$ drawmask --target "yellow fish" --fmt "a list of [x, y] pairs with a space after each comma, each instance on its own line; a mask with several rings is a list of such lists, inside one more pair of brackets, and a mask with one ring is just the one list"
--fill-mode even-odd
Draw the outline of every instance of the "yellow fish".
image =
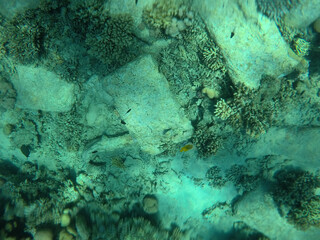
[[180, 149], [180, 152], [185, 152], [190, 150], [194, 147], [193, 146], [192, 144], [188, 144], [184, 146]]

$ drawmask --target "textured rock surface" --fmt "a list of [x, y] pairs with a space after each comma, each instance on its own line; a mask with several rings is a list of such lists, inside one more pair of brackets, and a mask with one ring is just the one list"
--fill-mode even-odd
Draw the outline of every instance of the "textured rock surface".
[[166, 78], [158, 72], [157, 65], [150, 55], [146, 55], [127, 65], [108, 76], [104, 80], [104, 85], [106, 90], [114, 99], [116, 109], [130, 132], [138, 142], [142, 150], [151, 154], [158, 154], [164, 151], [167, 147], [162, 147], [169, 144], [182, 142], [190, 138], [192, 134], [193, 129], [189, 120], [184, 115], [180, 107], [171, 94]]
[[318, 18], [320, 17], [320, 4], [319, 0], [301, 0], [301, 2], [297, 7], [293, 9], [286, 15], [285, 20], [286, 24], [293, 26], [291, 27], [303, 28], [307, 27], [314, 21]]
[[255, 2], [250, 0], [249, 3], [236, 2], [238, 0], [231, 0], [227, 2], [223, 0], [214, 1], [203, 1], [201, 5], [195, 4], [194, 8], [198, 9], [206, 24], [210, 33], [214, 36], [225, 58], [229, 73], [234, 82], [244, 82], [248, 87], [255, 88], [259, 87], [261, 76], [267, 74], [276, 77], [281, 75], [290, 73], [299, 62], [288, 55], [289, 46], [288, 48], [274, 22], [263, 16], [257, 12]]
[[72, 84], [68, 83], [61, 79], [54, 73], [47, 70], [41, 67], [35, 67], [19, 65], [16, 66], [17, 74], [12, 78], [12, 82], [14, 86], [17, 91], [17, 101], [16, 106], [21, 108], [37, 110], [50, 111], [54, 111], [61, 112], [70, 110], [75, 100], [74, 91], [74, 87]]

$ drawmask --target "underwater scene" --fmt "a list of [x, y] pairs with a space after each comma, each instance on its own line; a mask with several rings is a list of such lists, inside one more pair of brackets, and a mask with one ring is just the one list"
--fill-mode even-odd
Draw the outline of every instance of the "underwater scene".
[[306, 240], [320, 240], [320, 0], [0, 0], [0, 240]]

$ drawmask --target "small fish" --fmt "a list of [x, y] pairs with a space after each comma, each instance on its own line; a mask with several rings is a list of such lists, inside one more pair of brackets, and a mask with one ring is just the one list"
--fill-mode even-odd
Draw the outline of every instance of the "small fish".
[[193, 147], [193, 145], [192, 144], [188, 144], [184, 146], [180, 149], [180, 152], [186, 152], [192, 149]]
[[138, 1], [139, 0], [135, 0], [136, 5], [137, 5]]

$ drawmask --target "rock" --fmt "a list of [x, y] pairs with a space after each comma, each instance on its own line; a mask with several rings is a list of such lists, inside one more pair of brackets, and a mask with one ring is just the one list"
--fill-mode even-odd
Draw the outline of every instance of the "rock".
[[143, 208], [146, 213], [150, 214], [154, 214], [158, 212], [158, 201], [155, 196], [150, 195], [146, 195], [143, 200]]
[[53, 240], [53, 231], [52, 233], [51, 229], [40, 229], [42, 230], [37, 230], [37, 231], [34, 237], [35, 240]]
[[313, 22], [318, 18], [320, 17], [320, 7], [319, 0], [299, 0], [299, 5], [291, 10], [290, 11], [285, 17], [285, 23], [292, 27], [297, 28], [307, 28]]
[[287, 74], [293, 71], [296, 65], [300, 63], [299, 60], [288, 55], [289, 47], [283, 39], [274, 21], [272, 21], [258, 12], [254, 1], [244, 1], [230, 0], [226, 5], [224, 0], [213, 1], [207, 0], [199, 4], [195, 2], [194, 7], [197, 9], [204, 20], [210, 33], [214, 38], [219, 46], [225, 58], [228, 71], [234, 83], [240, 82], [251, 88], [258, 88], [260, 84], [260, 80], [263, 75], [269, 75], [275, 77]]
[[138, 59], [119, 69], [115, 72], [108, 76], [103, 81], [104, 87], [107, 93], [114, 98], [115, 107], [130, 133], [139, 145], [143, 151], [153, 155], [159, 154], [165, 150], [167, 145], [181, 142], [189, 139], [192, 135], [193, 129], [190, 122], [185, 116], [181, 108], [170, 91], [168, 83], [165, 77], [158, 71], [158, 67], [156, 63], [149, 54]]
[[17, 101], [16, 106], [22, 108], [27, 109], [47, 111], [51, 111], [60, 112], [69, 111], [75, 101], [74, 90], [74, 85], [66, 82], [58, 77], [55, 73], [48, 71], [42, 67], [35, 67], [29, 66], [17, 65], [16, 67], [17, 73], [11, 80], [14, 86], [17, 91]]

